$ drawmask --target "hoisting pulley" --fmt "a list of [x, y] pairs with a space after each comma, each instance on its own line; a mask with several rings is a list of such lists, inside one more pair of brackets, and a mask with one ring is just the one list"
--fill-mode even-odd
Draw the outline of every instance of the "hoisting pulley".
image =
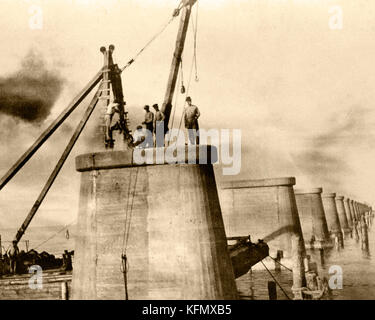
[[186, 90], [184, 85], [183, 72], [183, 68], [182, 57], [180, 60], [181, 79], [181, 88], [180, 90], [181, 94], [185, 94]]

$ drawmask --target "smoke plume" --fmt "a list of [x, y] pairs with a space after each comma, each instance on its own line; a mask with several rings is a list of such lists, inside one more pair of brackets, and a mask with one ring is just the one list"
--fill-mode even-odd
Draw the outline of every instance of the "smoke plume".
[[40, 123], [49, 115], [52, 108], [62, 89], [63, 79], [54, 71], [48, 70], [43, 59], [35, 53], [31, 51], [23, 60], [19, 71], [7, 77], [0, 78], [0, 112], [14, 117], [30, 123]]

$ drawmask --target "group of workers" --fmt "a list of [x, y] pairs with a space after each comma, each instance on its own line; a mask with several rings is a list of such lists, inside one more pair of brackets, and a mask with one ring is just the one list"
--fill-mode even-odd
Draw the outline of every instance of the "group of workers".
[[[134, 142], [137, 147], [141, 145], [145, 148], [149, 148], [155, 146], [162, 147], [164, 143], [164, 122], [165, 116], [162, 111], [159, 110], [158, 104], [154, 104], [153, 107], [155, 111], [155, 114], [151, 111], [149, 105], [144, 106], [145, 114], [145, 119], [142, 125], [137, 126], [137, 128], [133, 136]], [[142, 126], [144, 124], [145, 128]], [[143, 144], [141, 143], [146, 142]]]
[[[134, 143], [136, 147], [149, 148], [154, 146], [159, 147], [164, 147], [165, 127], [164, 120], [165, 116], [159, 108], [158, 104], [154, 104], [153, 106], [155, 113], [151, 112], [149, 105], [144, 106], [145, 114], [145, 119], [142, 125], [137, 126], [136, 130], [133, 135]], [[193, 105], [191, 97], [186, 98], [187, 105], [184, 111], [184, 118], [185, 128], [187, 129], [189, 137], [189, 143], [192, 145], [199, 144], [199, 136], [198, 129], [199, 131], [198, 119], [200, 116], [200, 112], [197, 106]]]

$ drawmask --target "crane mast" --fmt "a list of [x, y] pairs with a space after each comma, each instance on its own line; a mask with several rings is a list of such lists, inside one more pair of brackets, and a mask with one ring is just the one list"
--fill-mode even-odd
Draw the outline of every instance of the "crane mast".
[[182, 10], [180, 21], [179, 29], [178, 31], [175, 49], [173, 56], [170, 72], [168, 80], [167, 87], [162, 107], [162, 111], [165, 117], [164, 124], [165, 122], [165, 134], [169, 129], [169, 122], [171, 113], [172, 105], [172, 101], [176, 86], [177, 79], [182, 55], [184, 48], [185, 42], [191, 14], [192, 7], [196, 2], [198, 0], [184, 0]]

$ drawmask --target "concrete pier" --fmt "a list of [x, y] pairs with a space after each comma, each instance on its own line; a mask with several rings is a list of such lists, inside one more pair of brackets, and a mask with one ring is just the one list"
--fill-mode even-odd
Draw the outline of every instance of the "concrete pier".
[[350, 206], [350, 210], [353, 224], [353, 233], [355, 240], [359, 240], [358, 223], [355, 212], [354, 206], [354, 202], [351, 198], [349, 202]]
[[337, 237], [338, 238], [339, 246], [343, 248], [343, 236], [340, 223], [335, 200], [336, 194], [334, 193], [323, 193], [322, 196], [323, 205], [326, 216], [329, 232], [330, 230], [331, 236], [331, 237], [335, 238]]
[[347, 220], [348, 224], [349, 229], [350, 227], [351, 233], [351, 235], [352, 237], [353, 223], [350, 211], [350, 203], [349, 205], [350, 199], [348, 198], [344, 198], [343, 203], [344, 201], [344, 207]]
[[354, 210], [356, 218], [357, 221], [360, 222], [360, 214], [358, 206], [358, 203], [355, 201], [353, 202]]
[[357, 224], [356, 222], [356, 227], [360, 236], [361, 236], [362, 232], [361, 223], [361, 216], [359, 210], [358, 202], [357, 201], [353, 201], [353, 205], [356, 218]]
[[366, 206], [366, 211], [365, 215], [367, 226], [370, 227], [371, 225], [371, 212], [372, 212], [371, 208], [367, 205]]
[[293, 287], [297, 290], [305, 285], [304, 265], [303, 260], [305, 256], [305, 249], [301, 227], [297, 209], [293, 186], [295, 183], [295, 178], [276, 178], [274, 179], [269, 179], [238, 181], [224, 183], [220, 186], [219, 193], [220, 200], [227, 236], [250, 235], [253, 240], [263, 239], [270, 246], [270, 255], [276, 258], [279, 250], [283, 252], [283, 262], [293, 268]]
[[367, 226], [370, 227], [370, 213], [368, 210], [365, 214], [365, 218]]
[[313, 189], [295, 189], [296, 201], [306, 248], [315, 248], [317, 249], [331, 247], [333, 246], [328, 229], [321, 196], [322, 188], [315, 188]]
[[350, 230], [346, 215], [344, 204], [344, 197], [342, 196], [337, 196], [337, 194], [335, 200], [340, 224], [344, 237], [347, 237], [351, 232], [351, 228]]
[[372, 226], [373, 216], [374, 216], [373, 211], [371, 206], [369, 206], [368, 217], [369, 221], [369, 225], [370, 227]]
[[368, 230], [368, 226], [366, 223], [365, 217], [363, 216], [362, 216], [360, 221], [361, 231], [361, 249], [367, 253], [369, 253], [369, 247]]
[[[176, 153], [185, 155], [174, 164], [166, 160], [156, 165], [135, 165], [132, 151], [115, 151], [81, 155], [76, 158], [76, 168], [81, 174], [81, 186], [72, 288], [73, 299], [194, 299], [210, 300], [238, 298], [232, 266], [228, 252], [225, 232], [219, 202], [212, 164], [187, 164], [188, 155], [194, 154], [193, 159], [198, 161], [198, 150], [194, 147], [180, 147]], [[146, 150], [155, 161], [156, 152], [167, 155], [164, 148]], [[175, 154], [168, 154], [172, 159]]]

